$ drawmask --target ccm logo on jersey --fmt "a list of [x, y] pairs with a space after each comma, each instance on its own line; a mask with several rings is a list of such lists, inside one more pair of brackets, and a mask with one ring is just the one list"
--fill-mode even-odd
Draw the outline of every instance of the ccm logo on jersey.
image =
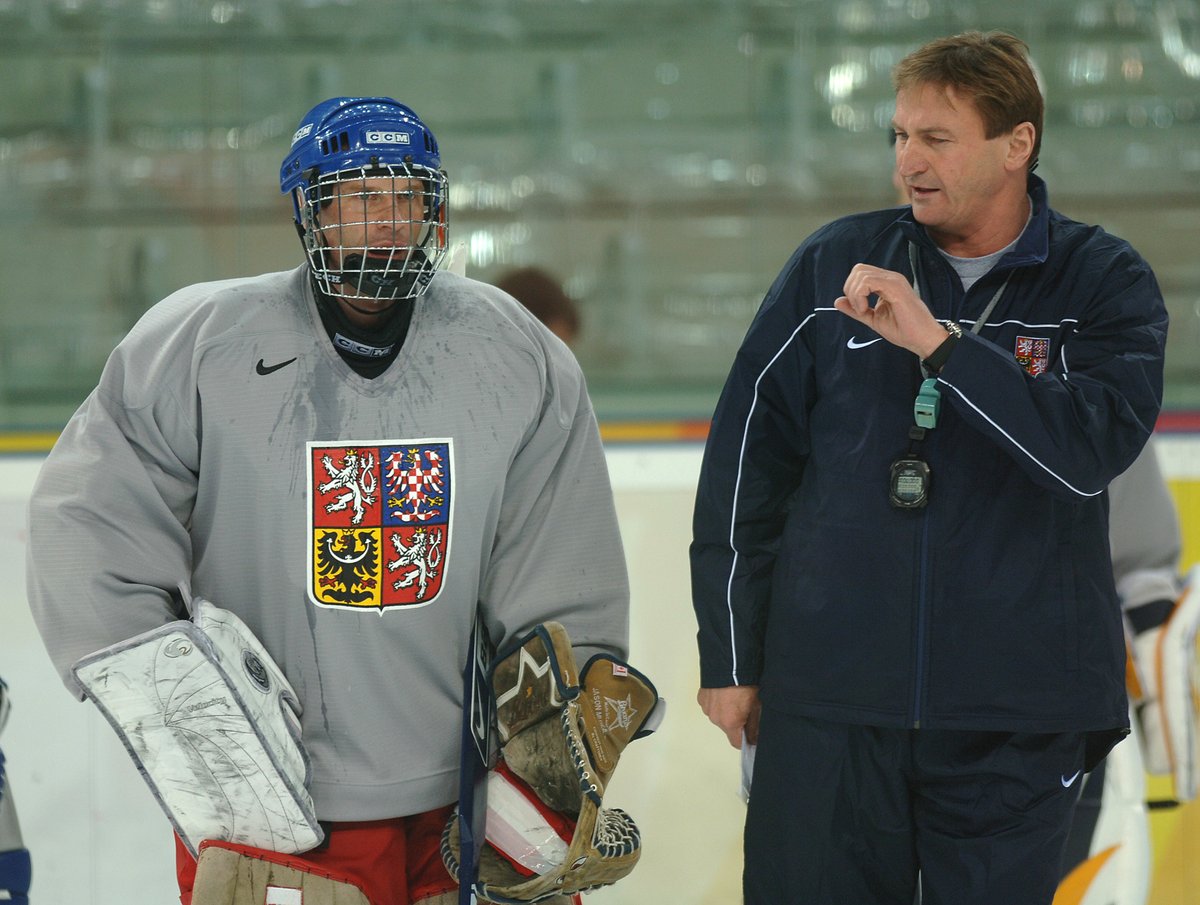
[[411, 137], [409, 133], [396, 131], [368, 131], [365, 136], [366, 140], [369, 144], [398, 144], [407, 145], [411, 143]]

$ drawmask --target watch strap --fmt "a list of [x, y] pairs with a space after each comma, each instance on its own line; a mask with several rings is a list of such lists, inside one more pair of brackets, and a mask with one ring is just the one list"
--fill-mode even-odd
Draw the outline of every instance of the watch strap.
[[922, 363], [931, 372], [938, 373], [943, 368], [962, 335], [962, 331], [957, 324], [947, 327], [948, 333], [946, 338]]

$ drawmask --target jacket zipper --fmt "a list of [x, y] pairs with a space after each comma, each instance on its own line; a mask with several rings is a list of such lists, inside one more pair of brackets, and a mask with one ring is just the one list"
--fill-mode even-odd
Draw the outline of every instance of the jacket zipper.
[[929, 515], [927, 509], [922, 515], [919, 556], [919, 583], [916, 618], [915, 679], [912, 706], [912, 729], [921, 729], [922, 702], [925, 679], [925, 656], [928, 598], [928, 555]]
[[[922, 700], [924, 695], [929, 599], [929, 546], [930, 516], [927, 508], [922, 510], [919, 548], [918, 553], [918, 589], [916, 619], [915, 660], [915, 677], [911, 710], [911, 728], [920, 729], [923, 716]], [[957, 320], [965, 303], [967, 292], [955, 292], [957, 276], [947, 263], [943, 262], [942, 276], [946, 281], [946, 293], [950, 301], [951, 316]], [[925, 443], [933, 443], [933, 437], [927, 434]]]

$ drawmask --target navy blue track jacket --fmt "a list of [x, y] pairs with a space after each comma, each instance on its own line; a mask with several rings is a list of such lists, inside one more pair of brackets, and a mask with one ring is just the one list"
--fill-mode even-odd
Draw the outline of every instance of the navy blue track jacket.
[[[1049, 210], [1044, 182], [1030, 176], [1033, 218], [1015, 247], [964, 295], [961, 281], [906, 208], [849, 216], [822, 228], [800, 246], [771, 288], [744, 339], [715, 412], [698, 487], [691, 558], [703, 686], [760, 685], [765, 704], [804, 716], [867, 725], [1044, 732], [1107, 730], [1126, 727], [1125, 644], [1109, 556], [1106, 486], [1138, 456], [1160, 410], [1167, 314], [1153, 271], [1125, 241]], [[921, 293], [936, 318], [960, 322], [965, 333], [937, 379], [942, 399], [939, 421], [919, 446], [932, 471], [930, 503], [924, 509], [900, 510], [888, 504], [890, 465], [909, 450], [915, 397], [922, 379], [918, 359], [832, 307], [853, 265], [864, 262], [912, 276], [909, 243], [915, 246]], [[1009, 283], [977, 336], [970, 330], [1006, 277]]]

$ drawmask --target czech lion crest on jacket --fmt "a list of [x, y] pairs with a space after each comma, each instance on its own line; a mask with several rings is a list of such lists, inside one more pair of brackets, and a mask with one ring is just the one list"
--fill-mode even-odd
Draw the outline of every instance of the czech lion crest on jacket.
[[323, 607], [384, 610], [430, 604], [440, 592], [449, 549], [452, 503], [452, 442], [448, 439], [317, 443], [308, 443], [309, 599]]

